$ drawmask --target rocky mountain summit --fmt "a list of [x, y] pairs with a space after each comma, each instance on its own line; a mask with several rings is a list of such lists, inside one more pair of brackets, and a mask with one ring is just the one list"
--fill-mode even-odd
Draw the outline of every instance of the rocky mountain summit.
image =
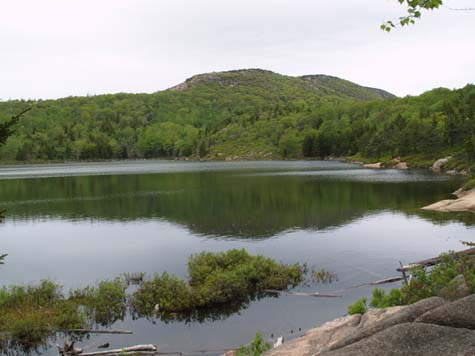
[[306, 75], [298, 77], [288, 76], [261, 69], [244, 69], [222, 72], [214, 72], [195, 75], [184, 82], [168, 89], [170, 91], [184, 91], [202, 88], [204, 91], [208, 85], [215, 84], [227, 88], [244, 88], [248, 87], [253, 89], [258, 88], [270, 90], [272, 92], [277, 91], [284, 92], [290, 88], [294, 91], [321, 96], [332, 96], [350, 99], [360, 101], [395, 98], [396, 96], [384, 90], [362, 86], [347, 80], [332, 76], [320, 74], [312, 75]]

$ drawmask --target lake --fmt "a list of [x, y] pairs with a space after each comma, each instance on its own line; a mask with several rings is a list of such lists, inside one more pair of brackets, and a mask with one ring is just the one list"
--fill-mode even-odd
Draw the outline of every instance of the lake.
[[[296, 289], [309, 292], [338, 293], [350, 286], [396, 276], [399, 262], [407, 263], [435, 256], [444, 251], [464, 249], [459, 240], [475, 241], [475, 214], [448, 214], [421, 212], [420, 207], [447, 197], [462, 184], [460, 179], [423, 171], [369, 170], [356, 165], [329, 161], [210, 162], [182, 162], [151, 160], [145, 161], [2, 166], [0, 170], [0, 207], [7, 210], [5, 222], [0, 225], [1, 252], [9, 255], [0, 270], [1, 285], [37, 283], [46, 277], [64, 286], [66, 290], [114, 278], [125, 272], [145, 272], [149, 275], [166, 271], [186, 278], [187, 259], [191, 254], [203, 251], [224, 251], [234, 248], [244, 248], [253, 254], [261, 254], [286, 263], [304, 263], [336, 273], [339, 281], [329, 284], [313, 284]], [[82, 342], [83, 347], [109, 342], [114, 347], [144, 343], [158, 344], [161, 351], [189, 352], [234, 347], [249, 341], [259, 329], [267, 339], [281, 335], [294, 336], [315, 325], [345, 314], [347, 306], [362, 296], [371, 294], [372, 287], [346, 290], [342, 298], [322, 299], [284, 295], [279, 298], [265, 298], [252, 302], [244, 308], [183, 321], [126, 318], [114, 324], [112, 328], [132, 330], [134, 335], [110, 335], [94, 336]], [[56, 349], [45, 349], [43, 355], [57, 355]]]

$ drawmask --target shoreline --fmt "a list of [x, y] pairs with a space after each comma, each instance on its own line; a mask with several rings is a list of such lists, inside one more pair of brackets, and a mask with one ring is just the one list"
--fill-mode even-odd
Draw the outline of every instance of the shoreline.
[[460, 189], [452, 194], [458, 197], [455, 199], [447, 199], [439, 201], [421, 208], [421, 209], [426, 211], [445, 212], [470, 212], [475, 213], [475, 189], [467, 191], [463, 191]]

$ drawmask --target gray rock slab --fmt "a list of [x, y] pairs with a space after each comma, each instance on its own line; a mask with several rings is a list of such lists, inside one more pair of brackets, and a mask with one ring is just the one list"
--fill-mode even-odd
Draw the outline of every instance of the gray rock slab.
[[338, 349], [369, 337], [388, 328], [398, 324], [416, 321], [418, 317], [435, 308], [439, 307], [445, 303], [444, 299], [437, 297], [430, 297], [432, 298], [425, 299], [408, 306], [390, 317], [384, 319], [377, 323], [372, 324], [366, 327], [359, 328], [349, 335], [334, 343], [330, 346], [322, 349], [322, 352], [325, 352]]
[[439, 307], [431, 310], [423, 314], [423, 315], [416, 319], [416, 322], [420, 322], [440, 325], [460, 328], [475, 329], [475, 295], [471, 295], [453, 302], [446, 303]]
[[433, 356], [464, 356], [475, 355], [475, 331], [466, 329], [456, 328], [430, 324], [418, 323], [403, 323], [388, 328], [368, 338], [339, 349], [322, 354], [325, 356]]

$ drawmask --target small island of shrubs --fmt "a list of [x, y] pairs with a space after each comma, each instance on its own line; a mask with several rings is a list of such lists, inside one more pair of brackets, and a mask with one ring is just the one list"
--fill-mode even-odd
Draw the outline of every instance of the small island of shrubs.
[[138, 313], [143, 315], [150, 314], [158, 304], [159, 309], [168, 312], [187, 312], [194, 309], [212, 307], [225, 304], [237, 304], [246, 302], [270, 289], [277, 290], [286, 290], [297, 285], [303, 281], [305, 267], [299, 264], [289, 265], [278, 263], [269, 258], [249, 255], [245, 250], [232, 250], [222, 253], [202, 253], [191, 256], [188, 262], [189, 278], [188, 282], [166, 273], [160, 275], [156, 274], [152, 279], [143, 282], [137, 291], [132, 295], [131, 304]]

